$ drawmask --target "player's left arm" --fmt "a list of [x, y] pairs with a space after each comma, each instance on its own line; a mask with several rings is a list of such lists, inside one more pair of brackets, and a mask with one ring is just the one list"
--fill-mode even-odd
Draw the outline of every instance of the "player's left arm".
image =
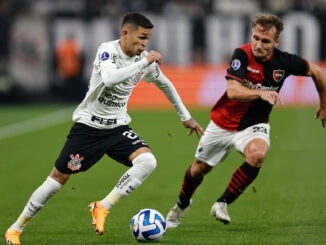
[[322, 68], [315, 64], [309, 61], [308, 60], [309, 65], [309, 69], [307, 73], [308, 76], [311, 76], [314, 82], [319, 95], [320, 101], [320, 106], [317, 110], [317, 112], [315, 116], [315, 119], [320, 118], [322, 122], [322, 125], [325, 129], [326, 125], [326, 79], [323, 71]]
[[162, 72], [159, 68], [157, 64], [152, 64], [151, 71], [143, 79], [148, 82], [152, 82], [161, 90], [176, 109], [185, 127], [190, 129], [188, 135], [191, 135], [195, 131], [199, 139], [201, 134], [204, 134], [203, 129], [196, 120], [192, 118], [189, 112], [184, 105], [176, 89], [172, 83]]

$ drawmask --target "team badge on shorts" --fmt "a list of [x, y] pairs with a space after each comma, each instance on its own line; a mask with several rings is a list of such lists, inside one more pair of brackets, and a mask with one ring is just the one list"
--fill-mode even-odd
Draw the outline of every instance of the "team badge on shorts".
[[273, 77], [276, 82], [279, 82], [284, 77], [285, 71], [283, 70], [277, 69], [279, 70], [273, 70]]
[[68, 163], [68, 168], [69, 168], [73, 171], [79, 170], [81, 167], [81, 161], [85, 160], [84, 159], [84, 158], [79, 156], [79, 154], [76, 154], [75, 157], [72, 153], [70, 156], [71, 159]]

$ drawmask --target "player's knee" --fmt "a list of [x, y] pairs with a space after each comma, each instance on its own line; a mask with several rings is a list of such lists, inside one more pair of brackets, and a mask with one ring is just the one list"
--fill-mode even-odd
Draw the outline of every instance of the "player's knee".
[[256, 167], [260, 167], [262, 164], [266, 156], [267, 152], [263, 150], [262, 150], [257, 149], [249, 153], [247, 157], [246, 156], [246, 161], [251, 165]]
[[204, 177], [207, 173], [211, 171], [212, 167], [207, 164], [196, 159], [191, 168], [191, 176], [195, 178], [200, 178]]
[[154, 155], [150, 153], [143, 153], [134, 158], [132, 162], [133, 165], [137, 165], [140, 164], [143, 170], [149, 173], [151, 173], [156, 167], [157, 163], [156, 159]]

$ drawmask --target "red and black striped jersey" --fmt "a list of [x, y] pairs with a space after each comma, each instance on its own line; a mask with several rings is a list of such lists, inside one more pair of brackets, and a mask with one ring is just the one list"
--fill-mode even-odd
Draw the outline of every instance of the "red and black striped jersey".
[[[309, 70], [309, 66], [307, 61], [296, 55], [291, 54], [275, 49], [274, 50], [272, 55], [268, 60], [263, 62], [255, 59], [251, 51], [251, 44], [249, 43], [238, 48], [234, 51], [230, 65], [227, 71], [226, 79], [233, 79], [239, 81], [242, 85], [251, 89], [257, 89], [275, 91], [279, 92], [286, 78], [290, 75], [294, 75], [305, 76]], [[212, 109], [210, 116], [211, 120], [215, 122], [215, 124], [224, 129], [231, 131], [238, 131], [259, 123], [268, 122], [272, 106], [266, 101], [259, 99], [245, 102], [236, 100], [230, 100], [225, 92]]]

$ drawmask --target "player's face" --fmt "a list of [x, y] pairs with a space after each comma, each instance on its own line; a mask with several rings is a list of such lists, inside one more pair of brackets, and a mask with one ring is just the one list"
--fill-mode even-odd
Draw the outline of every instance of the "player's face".
[[124, 30], [123, 33], [124, 51], [127, 55], [131, 57], [137, 55], [138, 55], [146, 49], [149, 40], [152, 34], [152, 29], [150, 29], [144, 28], [139, 26], [137, 29], [128, 29], [124, 34]]
[[251, 46], [252, 52], [255, 58], [263, 60], [267, 60], [272, 54], [274, 49], [278, 44], [279, 42], [279, 38], [276, 38], [276, 29], [274, 26], [271, 28], [267, 29], [260, 25], [256, 25], [252, 30], [251, 41]]

